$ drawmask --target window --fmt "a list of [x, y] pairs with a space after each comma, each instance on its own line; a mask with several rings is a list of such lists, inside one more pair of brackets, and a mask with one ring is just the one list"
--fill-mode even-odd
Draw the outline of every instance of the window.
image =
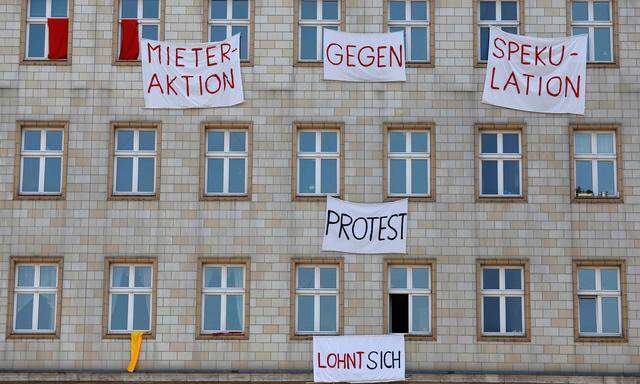
[[521, 34], [523, 26], [522, 16], [523, 14], [524, 1], [520, 0], [495, 0], [491, 1], [485, 0], [476, 0], [474, 8], [476, 27], [477, 42], [476, 51], [479, 63], [486, 63], [488, 56], [489, 48], [490, 26], [495, 26], [500, 28], [506, 32], [516, 34]]
[[112, 127], [113, 131], [113, 151], [111, 193], [110, 199], [137, 197], [136, 198], [156, 199], [158, 195], [157, 191], [159, 183], [159, 124], [153, 123], [113, 123]]
[[485, 336], [491, 337], [496, 336], [495, 340], [502, 340], [506, 337], [523, 338], [528, 338], [529, 333], [526, 325], [529, 309], [529, 305], [526, 291], [528, 269], [526, 264], [513, 261], [508, 261], [504, 263], [500, 261], [480, 261], [478, 265], [480, 289], [479, 302], [479, 309], [480, 329], [479, 340], [487, 340]]
[[48, 61], [68, 63], [68, 57], [70, 37], [70, 11], [73, 7], [73, 0], [25, 0], [26, 14], [24, 20], [26, 20], [25, 33], [23, 37], [24, 46], [23, 62]]
[[432, 340], [435, 338], [435, 294], [433, 272], [435, 264], [431, 261], [419, 260], [402, 260], [399, 264], [393, 260], [385, 261], [387, 277], [386, 282], [386, 302], [387, 313], [385, 317], [389, 333], [401, 333], [428, 338]]
[[118, 259], [106, 258], [105, 266], [108, 288], [108, 295], [105, 299], [105, 303], [109, 308], [104, 310], [108, 315], [105, 336], [114, 335], [124, 337], [134, 331], [142, 331], [153, 337], [155, 321], [155, 286], [157, 270], [155, 259]]
[[614, 52], [614, 46], [617, 45], [616, 27], [614, 23], [614, 18], [617, 13], [615, 0], [606, 1], [598, 0], [586, 0], [582, 1], [567, 1], [567, 13], [570, 18], [568, 23], [572, 29], [568, 32], [573, 35], [577, 35], [584, 34], [588, 35], [588, 63], [606, 63], [613, 64], [616, 59]]
[[573, 192], [573, 200], [603, 200], [620, 201], [621, 191], [618, 181], [620, 180], [619, 146], [618, 142], [617, 127], [597, 126], [572, 126], [571, 130], [572, 144]]
[[250, 52], [253, 47], [252, 35], [253, 23], [253, 0], [207, 0], [208, 8], [207, 41], [212, 42], [221, 41], [240, 33], [240, 59], [244, 62], [249, 62], [251, 57]]
[[15, 199], [63, 199], [66, 176], [64, 171], [66, 167], [66, 139], [67, 126], [66, 122], [18, 122], [19, 146], [19, 157], [16, 162], [18, 168]]
[[292, 268], [295, 272], [292, 284], [294, 288], [293, 316], [292, 320], [295, 327], [292, 335], [337, 334], [342, 333], [342, 297], [341, 293], [342, 275], [342, 260], [323, 260], [323, 263], [310, 263], [299, 261], [293, 261]]
[[163, 17], [162, 13], [163, 5], [163, 0], [116, 0], [117, 18], [117, 28], [113, 29], [117, 32], [117, 36], [114, 36], [114, 42], [117, 42], [117, 59], [114, 61], [130, 61], [137, 62], [139, 59], [139, 39], [161, 40], [163, 33]]
[[428, 63], [432, 63], [431, 54], [434, 47], [434, 30], [432, 25], [433, 21], [434, 11], [430, 0], [419, 1], [413, 0], [386, 0], [385, 5], [387, 14], [386, 23], [386, 29], [390, 32], [396, 32], [403, 31], [405, 39], [405, 57], [409, 64]]
[[59, 338], [60, 326], [61, 285], [62, 277], [62, 258], [42, 258], [12, 257], [10, 261], [9, 304], [8, 338]]
[[392, 125], [384, 127], [386, 131], [385, 144], [387, 157], [385, 170], [386, 190], [387, 197], [401, 197], [424, 198], [432, 197], [432, 185], [434, 166], [431, 159], [431, 152], [434, 147], [431, 142], [433, 125]]
[[198, 286], [200, 290], [198, 306], [200, 310], [198, 322], [198, 339], [214, 338], [241, 339], [248, 339], [247, 327], [249, 306], [248, 297], [248, 275], [250, 268], [249, 259], [200, 259], [200, 265]]
[[201, 170], [201, 178], [203, 180], [201, 200], [234, 199], [250, 199], [251, 165], [251, 123], [204, 123], [203, 128], [203, 158]]
[[626, 279], [625, 272], [625, 265], [623, 261], [613, 260], [609, 261], [577, 261], [573, 263], [574, 279], [574, 324], [576, 341], [626, 341], [626, 315], [627, 308], [624, 288]]
[[295, 0], [297, 5], [296, 9], [297, 31], [296, 62], [322, 62], [323, 37], [323, 30], [326, 28], [336, 30], [344, 30], [344, 0]]
[[526, 179], [525, 168], [523, 164], [525, 145], [523, 130], [522, 126], [510, 125], [477, 125], [478, 132], [477, 139], [478, 160], [477, 167], [479, 186], [479, 199], [486, 199], [499, 198], [497, 199], [512, 198], [519, 200], [526, 200], [526, 192], [523, 184]]
[[342, 190], [342, 129], [340, 125], [324, 124], [296, 124], [294, 145], [296, 162], [296, 177], [294, 178], [295, 196], [300, 197], [316, 197], [340, 195]]

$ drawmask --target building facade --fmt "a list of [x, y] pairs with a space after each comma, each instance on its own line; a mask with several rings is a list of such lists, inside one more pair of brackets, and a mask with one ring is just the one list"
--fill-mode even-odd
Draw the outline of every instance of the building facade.
[[[636, 0], [493, 0], [363, 0], [148, 0], [4, 0], [0, 6], [0, 96], [0, 329], [0, 381], [312, 381], [312, 334], [356, 335], [406, 333], [407, 379], [416, 382], [639, 382], [640, 370], [640, 3]], [[585, 116], [536, 114], [481, 104], [489, 24], [530, 36], [555, 37], [585, 33], [591, 38]], [[185, 43], [215, 41], [240, 32], [245, 103], [224, 109], [144, 110], [140, 65], [129, 49], [131, 34]], [[352, 201], [371, 203], [409, 197], [407, 255], [368, 255], [321, 252], [326, 194]], [[325, 82], [319, 57], [322, 27], [355, 32], [405, 31], [407, 46], [407, 81], [399, 84]], [[137, 373], [126, 374], [131, 330], [146, 330]]]

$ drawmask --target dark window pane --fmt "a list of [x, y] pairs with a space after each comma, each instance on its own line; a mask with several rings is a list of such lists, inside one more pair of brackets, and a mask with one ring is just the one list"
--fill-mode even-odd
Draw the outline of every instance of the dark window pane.
[[213, 42], [222, 41], [226, 39], [226, 26], [221, 26], [215, 25], [217, 26], [211, 26], [210, 33], [210, 41]]
[[584, 191], [591, 190], [593, 189], [592, 174], [592, 161], [576, 161], [576, 188], [580, 188]]
[[323, 20], [337, 20], [338, 18], [338, 0], [324, 0], [322, 6], [322, 16]]
[[337, 193], [337, 159], [321, 159], [321, 193]]
[[243, 299], [242, 295], [227, 295], [226, 322], [226, 330], [231, 331], [242, 331], [243, 307]]
[[597, 331], [596, 322], [596, 298], [579, 298], [579, 312], [580, 332], [587, 333], [594, 333]]
[[481, 1], [479, 7], [480, 5], [480, 20], [496, 20], [496, 2], [494, 1]]
[[512, 133], [510, 134], [503, 134], [503, 153], [516, 154], [520, 153], [519, 142], [519, 134]]
[[133, 324], [133, 330], [146, 330], [150, 329], [150, 294], [135, 294], [134, 297]]
[[224, 131], [207, 131], [207, 145], [208, 151], [220, 152], [224, 151]]
[[597, 161], [598, 169], [598, 193], [605, 193], [608, 195], [615, 195], [615, 184], [614, 165], [613, 161]]
[[493, 133], [484, 133], [486, 134], [481, 134], [481, 153], [497, 153], [497, 134]]
[[116, 161], [116, 192], [132, 192], [133, 168], [133, 158], [123, 158], [119, 157]]
[[299, 267], [297, 271], [297, 288], [315, 288], [315, 269], [312, 267]]
[[510, 269], [505, 269], [505, 289], [522, 289], [521, 269]]
[[111, 283], [112, 287], [129, 287], [129, 266], [115, 266], [112, 268], [112, 272]]
[[605, 27], [603, 28], [594, 28], [594, 43], [595, 61], [612, 61], [611, 40], [611, 31], [610, 27]]
[[45, 33], [45, 24], [29, 24], [28, 53], [28, 57], [35, 58], [44, 57]]
[[303, 332], [310, 332], [314, 331], [314, 296], [298, 296], [297, 309], [297, 330]]
[[117, 130], [117, 137], [116, 150], [133, 150], [134, 132], [130, 130]]
[[111, 297], [111, 311], [110, 315], [111, 323], [111, 330], [127, 330], [128, 314], [128, 294], [113, 294]]
[[298, 181], [299, 179], [298, 187], [299, 193], [316, 193], [315, 182], [315, 169], [316, 161], [313, 159], [301, 159], [299, 162]]
[[244, 285], [243, 268], [238, 266], [233, 267], [232, 265], [227, 268], [227, 287], [232, 288], [242, 288]]
[[389, 152], [397, 152], [401, 153], [406, 152], [406, 144], [405, 133], [396, 131], [389, 133]]
[[520, 195], [520, 169], [519, 171], [520, 164], [520, 160], [504, 160], [503, 165], [503, 176], [504, 178], [503, 183], [504, 195]]
[[17, 267], [17, 287], [35, 287], [35, 267], [32, 265], [21, 265]]
[[389, 294], [389, 303], [390, 333], [409, 333], [409, 298], [407, 294]]
[[248, 0], [233, 0], [232, 5], [232, 18], [235, 19], [248, 19]]
[[320, 296], [320, 331], [327, 331], [329, 332], [336, 331], [336, 308], [337, 310], [336, 303], [337, 296]]
[[604, 133], [606, 134], [597, 134], [597, 154], [614, 154], [614, 134]]
[[427, 332], [429, 329], [429, 296], [412, 296], [412, 332]]
[[240, 34], [240, 60], [248, 60], [248, 50], [247, 46], [248, 40], [248, 26], [232, 26], [232, 35]]
[[159, 18], [159, 0], [143, 0], [143, 18], [155, 19]]
[[222, 271], [221, 267], [215, 266], [209, 266], [204, 268], [204, 281], [205, 287], [221, 287]]
[[594, 19], [596, 21], [610, 21], [610, 1], [595, 1], [593, 5]]
[[230, 132], [229, 137], [230, 135], [230, 143], [229, 147], [230, 151], [235, 152], [242, 152], [246, 151], [246, 133], [237, 131], [235, 132]]
[[410, 191], [414, 194], [421, 194], [425, 195], [428, 194], [428, 160], [423, 160], [413, 159], [412, 162], [412, 176], [411, 174], [412, 191]]
[[137, 18], [137, 0], [121, 0], [121, 17], [124, 18]]
[[573, 21], [587, 21], [588, 19], [588, 2], [586, 1], [573, 1], [572, 8], [572, 17]]
[[34, 150], [38, 151], [41, 147], [41, 130], [28, 130], [24, 132], [24, 139], [23, 148], [26, 150]]
[[31, 17], [45, 17], [46, 15], [46, 0], [31, 0], [30, 2], [29, 15]]
[[518, 16], [517, 3], [516, 1], [502, 1], [501, 6], [501, 16], [502, 20], [507, 21], [513, 21], [518, 20]]
[[[588, 35], [589, 33], [589, 29], [585, 27], [573, 27], [573, 35]], [[589, 43], [590, 38], [588, 37], [587, 46], [587, 60], [590, 61], [592, 60], [590, 51], [591, 51], [589, 46], [590, 42]]]
[[500, 332], [500, 297], [483, 297], [483, 332]]
[[46, 131], [46, 150], [61, 151], [62, 149], [62, 139], [63, 135], [62, 131]]
[[144, 151], [154, 151], [155, 149], [155, 131], [140, 131], [139, 134], [139, 150]]
[[213, 19], [226, 19], [227, 17], [227, 0], [211, 0], [211, 13], [210, 17]]
[[152, 40], [159, 40], [158, 35], [158, 25], [142, 25], [142, 38]]
[[428, 268], [417, 268], [413, 267], [412, 270], [412, 282], [413, 288], [418, 289], [428, 289], [429, 287]]
[[61, 192], [61, 183], [62, 159], [58, 157], [52, 158], [45, 158], [44, 192]]
[[501, 30], [508, 33], [514, 34], [518, 34], [518, 27], [514, 26], [505, 26], [501, 27]]
[[523, 332], [522, 315], [522, 297], [505, 297], [506, 313], [506, 332]]
[[411, 27], [411, 60], [416, 61], [428, 61], [427, 48], [427, 27]]
[[489, 27], [481, 27], [480, 30], [480, 60], [485, 61], [488, 59], [489, 43], [489, 38], [490, 32]]
[[428, 152], [428, 134], [424, 132], [411, 132], [411, 151], [415, 153], [416, 152], [424, 153]]
[[407, 167], [405, 159], [391, 159], [390, 164], [389, 191], [393, 194], [407, 194], [406, 185], [406, 179], [407, 175], [406, 167]]
[[54, 294], [40, 294], [39, 297], [38, 313], [38, 317], [37, 321], [38, 323], [37, 330], [53, 330], [54, 328], [55, 307], [56, 297]]
[[317, 0], [300, 0], [301, 2], [301, 6], [300, 11], [301, 19], [310, 19], [314, 20], [317, 19]]
[[337, 143], [337, 136], [338, 136], [336, 132], [321, 132], [321, 152], [334, 152], [332, 153], [338, 152]]
[[299, 152], [316, 152], [316, 132], [303, 131], [299, 133]]
[[134, 269], [134, 287], [151, 287], [151, 266], [135, 266]]
[[67, 0], [52, 0], [51, 16], [54, 17], [60, 17], [64, 18], [67, 17]]
[[575, 137], [575, 153], [580, 154], [589, 154], [592, 152], [591, 143], [591, 134], [587, 133], [576, 133], [574, 137]]
[[620, 333], [619, 322], [619, 314], [618, 297], [602, 297], [602, 331], [605, 333]]
[[414, 20], [427, 20], [427, 2], [425, 1], [411, 1], [411, 19]]
[[587, 268], [579, 268], [578, 273], [578, 290], [595, 290], [596, 286], [595, 279], [596, 279], [595, 274], [596, 273], [595, 269]]
[[138, 158], [138, 192], [154, 192], [155, 170], [155, 158]]
[[337, 272], [336, 268], [330, 267], [332, 268], [320, 268], [320, 288], [337, 288]]
[[203, 329], [209, 331], [215, 331], [221, 329], [221, 295], [205, 295], [204, 302], [204, 306], [203, 325]]
[[600, 270], [601, 274], [601, 290], [618, 290], [618, 268], [604, 268]]
[[223, 174], [224, 160], [222, 159], [216, 158], [214, 159], [207, 159], [207, 184], [206, 193], [223, 193]]
[[317, 60], [317, 31], [315, 26], [301, 26], [300, 41], [300, 59], [305, 60]]
[[33, 307], [33, 294], [17, 294], [16, 303], [16, 309], [15, 330], [28, 330], [32, 329]]
[[245, 159], [229, 159], [229, 188], [228, 186], [229, 193], [245, 193]]
[[38, 192], [39, 184], [39, 176], [40, 158], [34, 158], [26, 157], [23, 161], [22, 184], [22, 192]]
[[390, 288], [408, 288], [407, 283], [407, 268], [403, 267], [393, 267], [389, 269], [390, 277]]
[[405, 1], [390, 1], [389, 18], [391, 20], [405, 20], [406, 14], [406, 5]]
[[57, 266], [40, 266], [40, 287], [57, 287]]
[[499, 289], [499, 269], [495, 268], [485, 268], [482, 270], [483, 274], [483, 289]]
[[494, 160], [482, 160], [482, 189], [481, 194], [486, 195], [498, 195], [498, 179], [497, 170], [498, 162]]

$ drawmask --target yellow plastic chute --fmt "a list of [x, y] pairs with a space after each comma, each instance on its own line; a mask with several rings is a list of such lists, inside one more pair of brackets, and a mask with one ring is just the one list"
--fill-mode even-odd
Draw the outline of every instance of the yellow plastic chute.
[[138, 361], [139, 355], [141, 348], [143, 336], [144, 332], [139, 331], [131, 332], [130, 346], [131, 350], [130, 353], [130, 361], [126, 371], [133, 372], [135, 369]]

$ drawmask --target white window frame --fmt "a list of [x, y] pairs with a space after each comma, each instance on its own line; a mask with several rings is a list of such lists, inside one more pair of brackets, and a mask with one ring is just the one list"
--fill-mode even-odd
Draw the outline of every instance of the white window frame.
[[[158, 0], [158, 18], [143, 18], [143, 0], [137, 0], [137, 18], [126, 18], [122, 16], [123, 8], [123, 1], [119, 0], [118, 19], [117, 53], [118, 56], [121, 48], [122, 33], [121, 24], [122, 20], [137, 20], [139, 25], [138, 32], [138, 40], [142, 39], [142, 35], [143, 25], [158, 25], [158, 39], [162, 39], [161, 23], [163, 12], [163, 0]], [[140, 48], [138, 59], [139, 61], [142, 50]]]
[[[230, 129], [208, 128], [205, 133], [205, 171], [204, 196], [246, 196], [248, 193], [248, 164], [249, 160], [248, 147], [248, 138], [249, 134], [247, 129]], [[229, 177], [229, 163], [230, 159], [244, 159], [245, 163], [244, 192], [240, 193], [229, 193], [229, 187], [230, 182]], [[207, 192], [208, 178], [208, 169], [209, 159], [223, 159], [223, 192], [211, 193]], [[224, 151], [209, 151], [209, 137], [208, 132], [224, 132]], [[230, 136], [231, 132], [240, 132], [244, 133], [245, 141], [245, 151], [230, 151]]]
[[[431, 0], [422, 0], [426, 2], [426, 12], [427, 20], [415, 20], [411, 19], [411, 1], [403, 0], [405, 3], [405, 20], [391, 20], [391, 0], [387, 0], [387, 8], [388, 14], [387, 21], [387, 31], [390, 32], [392, 28], [403, 28], [404, 30], [405, 59], [407, 63], [430, 63], [431, 61], [430, 33], [432, 28], [430, 16], [431, 6]], [[427, 59], [425, 60], [413, 60], [411, 55], [412, 53], [412, 48], [411, 35], [413, 27], [427, 27], [426, 41]]]
[[[526, 331], [525, 294], [524, 266], [502, 266], [486, 265], [482, 267], [482, 272], [486, 269], [499, 269], [499, 289], [484, 289], [484, 273], [481, 274], [481, 303], [481, 331], [483, 336], [524, 336]], [[500, 332], [484, 332], [484, 297], [499, 297], [500, 323]], [[506, 332], [506, 297], [521, 297], [521, 316], [522, 332]], [[521, 274], [521, 289], [505, 289], [505, 271], [508, 269], [519, 269]]]
[[[30, 14], [32, 0], [28, 0], [27, 5], [26, 16], [25, 47], [25, 59], [32, 60], [52, 60], [48, 58], [49, 52], [49, 29], [47, 19], [51, 18], [52, 0], [45, 0], [45, 17], [31, 17]], [[44, 47], [44, 57], [29, 57], [29, 33], [30, 29], [29, 26], [33, 24], [42, 24], [45, 26]], [[64, 19], [69, 17], [69, 0], [67, 0], [67, 8], [65, 17], [54, 17], [57, 18]]]
[[[338, 14], [338, 18], [335, 20], [323, 20], [323, 7], [322, 7], [324, 0], [317, 0], [317, 12], [315, 20], [309, 19], [302, 19], [302, 0], [294, 0], [298, 2], [299, 15], [298, 13], [298, 52], [296, 52], [298, 62], [321, 62], [323, 59], [323, 29], [326, 27], [336, 27], [337, 30], [341, 30], [342, 10], [342, 0], [337, 0]], [[302, 27], [316, 27], [316, 60], [304, 59], [301, 56], [301, 48], [303, 44], [302, 37]]]
[[[58, 128], [24, 128], [21, 132], [20, 165], [20, 182], [19, 189], [21, 195], [61, 195], [63, 187], [62, 181], [64, 180], [63, 174], [64, 170], [65, 130]], [[45, 162], [47, 158], [60, 158], [60, 191], [47, 192], [44, 190], [45, 174]], [[37, 157], [39, 159], [38, 191], [23, 191], [24, 163], [26, 157], [32, 158]], [[62, 133], [61, 150], [46, 150], [46, 133], [51, 131], [58, 131]], [[25, 137], [27, 131], [40, 131], [40, 150], [26, 150], [25, 147], [26, 142]]]
[[[622, 336], [622, 296], [620, 274], [620, 267], [616, 266], [579, 266], [577, 276], [578, 316], [578, 323], [580, 320], [580, 298], [596, 298], [596, 326], [597, 330], [595, 333], [591, 332], [581, 332], [580, 322], [578, 325], [578, 331], [580, 336], [593, 336], [618, 337]], [[618, 333], [606, 333], [602, 331], [602, 299], [606, 297], [618, 298]], [[618, 290], [603, 290], [601, 286], [601, 269], [615, 269], [617, 273]], [[582, 269], [591, 269], [595, 270], [595, 290], [580, 290], [580, 276], [579, 271]]]
[[[521, 8], [520, 10], [521, 5], [519, 0], [515, 0], [517, 9], [516, 8], [517, 20], [502, 20], [501, 9], [502, 1], [509, 2], [514, 0], [479, 0], [477, 3], [477, 26], [476, 24], [477, 31], [477, 40], [476, 45], [478, 62], [485, 63], [488, 61], [481, 58], [481, 48], [482, 44], [481, 27], [489, 27], [493, 26], [501, 28], [506, 27], [515, 27], [518, 34], [521, 34], [520, 28]], [[481, 20], [480, 5], [483, 2], [496, 2], [496, 20]]]
[[[204, 264], [202, 276], [201, 311], [201, 327], [200, 332], [205, 335], [218, 334], [241, 334], [245, 333], [245, 313], [247, 277], [245, 265], [235, 264]], [[241, 330], [226, 330], [226, 307], [228, 295], [242, 295], [242, 303]], [[218, 295], [221, 297], [220, 304], [220, 330], [207, 330], [204, 328], [206, 312], [205, 311], [205, 297], [208, 295]], [[221, 287], [207, 287], [205, 283], [205, 274], [204, 272], [207, 267], [221, 267]], [[242, 269], [243, 277], [243, 283], [241, 288], [227, 287], [227, 269], [230, 267], [237, 267]]]
[[[119, 263], [114, 263], [110, 265], [109, 282], [109, 297], [108, 320], [108, 329], [109, 333], [117, 334], [130, 333], [134, 331], [139, 331], [150, 332], [153, 325], [153, 308], [154, 304], [153, 297], [154, 273], [155, 273], [153, 265], [146, 263], [127, 264]], [[112, 299], [114, 294], [128, 294], [127, 330], [114, 330], [111, 325], [112, 315]], [[134, 294], [149, 294], [149, 329], [133, 329], [134, 305]], [[113, 271], [114, 267], [122, 267], [125, 266], [129, 268], [129, 287], [113, 287]], [[149, 267], [151, 272], [150, 277], [150, 287], [135, 287], [135, 267]]]
[[[588, 28], [589, 53], [588, 62], [593, 63], [611, 63], [615, 62], [614, 41], [614, 25], [613, 20], [614, 16], [613, 9], [613, 5], [611, 0], [608, 1], [609, 7], [609, 11], [610, 21], [594, 21], [594, 0], [578, 0], [583, 2], [587, 2], [588, 14], [588, 21], [573, 21], [573, 6], [574, 0], [571, 0], [570, 4], [571, 10], [571, 34], [574, 35], [573, 28]], [[610, 52], [611, 60], [607, 61], [603, 60], [595, 60], [595, 45], [594, 32], [595, 28], [606, 28], [607, 26], [610, 30]]]
[[240, 60], [244, 62], [248, 62], [250, 57], [251, 27], [251, 20], [253, 16], [251, 10], [252, 0], [247, 0], [247, 19], [236, 19], [232, 18], [232, 12], [233, 0], [226, 0], [227, 14], [226, 19], [215, 19], [211, 18], [211, 0], [202, 0], [208, 2], [207, 29], [207, 38], [208, 42], [212, 42], [211, 27], [214, 26], [226, 26], [226, 38], [232, 37], [232, 27], [241, 26], [247, 27], [247, 41], [244, 42], [247, 49], [247, 57]]
[[[151, 128], [132, 128], [122, 127], [114, 130], [114, 144], [112, 194], [116, 196], [138, 195], [149, 196], [155, 195], [156, 191], [157, 175], [156, 173], [158, 157], [158, 130]], [[138, 162], [140, 158], [153, 158], [154, 162], [153, 173], [154, 171], [153, 186], [153, 192], [138, 192]], [[130, 192], [126, 191], [116, 191], [117, 173], [117, 162], [118, 158], [129, 158], [133, 158], [132, 163], [132, 189]], [[117, 136], [119, 131], [133, 131], [134, 137], [133, 150], [121, 150], [117, 149], [118, 143], [118, 138]], [[147, 150], [139, 151], [139, 135], [140, 131], [154, 131], [154, 146], [155, 150], [151, 151]]]
[[[340, 177], [341, 179], [341, 162], [340, 157], [341, 149], [341, 133], [339, 129], [307, 129], [303, 128], [297, 130], [297, 146], [296, 151], [297, 155], [296, 164], [296, 190], [298, 196], [338, 196], [341, 192]], [[315, 193], [300, 193], [300, 177], [299, 179], [300, 161], [304, 159], [307, 160], [311, 159], [315, 160]], [[323, 159], [336, 159], [336, 193], [321, 193], [322, 189], [321, 164]], [[311, 132], [315, 133], [316, 145], [316, 152], [300, 152], [300, 135], [304, 132]], [[323, 132], [336, 132], [336, 152], [321, 152], [321, 137]]]
[[[433, 306], [432, 297], [432, 274], [431, 267], [427, 265], [416, 265], [412, 266], [406, 265], [392, 265], [394, 264], [388, 266], [387, 270], [388, 282], [388, 290], [387, 299], [390, 304], [390, 294], [407, 294], [409, 298], [408, 303], [408, 314], [409, 332], [406, 334], [417, 335], [432, 335], [432, 321], [433, 315], [432, 310]], [[413, 300], [414, 296], [427, 296], [429, 304], [428, 308], [429, 312], [429, 327], [428, 331], [413, 331]], [[391, 268], [402, 268], [406, 270], [407, 288], [391, 288]], [[428, 289], [419, 289], [413, 287], [413, 269], [427, 269], [427, 273]], [[389, 313], [387, 328], [390, 334], [391, 332], [391, 327], [392, 317]]]
[[[417, 129], [408, 130], [390, 129], [387, 132], [387, 191], [388, 196], [393, 197], [407, 196], [416, 197], [427, 197], [431, 196], [431, 130]], [[412, 193], [412, 160], [427, 160], [428, 177], [427, 178], [427, 194], [420, 194]], [[391, 160], [406, 160], [405, 175], [406, 186], [405, 187], [406, 193], [391, 193]], [[414, 132], [427, 134], [427, 152], [411, 152], [412, 136]], [[391, 134], [395, 132], [405, 133], [405, 152], [391, 152]]]
[[[295, 272], [295, 333], [301, 335], [326, 334], [338, 334], [340, 327], [339, 318], [340, 320], [340, 269], [338, 265], [329, 264], [323, 265], [297, 264]], [[335, 331], [320, 331], [320, 296], [335, 296], [336, 300], [336, 317], [335, 321], [336, 327]], [[310, 296], [314, 297], [314, 331], [303, 331], [299, 330], [298, 307], [298, 296]], [[336, 271], [336, 285], [335, 289], [331, 288], [320, 288], [320, 268], [334, 268]], [[300, 268], [314, 268], [314, 288], [298, 288], [298, 274]]]
[[[591, 161], [592, 181], [592, 185], [593, 197], [615, 198], [619, 197], [617, 159], [617, 141], [618, 139], [615, 131], [594, 130], [596, 131], [574, 131], [572, 140], [574, 145], [573, 158], [574, 185], [573, 186], [574, 192], [578, 185], [577, 174], [577, 161]], [[599, 196], [599, 177], [597, 165], [598, 161], [613, 161], [614, 179], [614, 195]], [[597, 153], [597, 138], [599, 134], [609, 134], [613, 135], [613, 154], [601, 154]], [[591, 142], [591, 154], [581, 153], [577, 153], [576, 138], [577, 134], [589, 134]]]
[[[479, 195], [482, 197], [522, 197], [524, 192], [523, 189], [523, 160], [522, 153], [523, 149], [522, 142], [522, 132], [518, 130], [502, 130], [498, 131], [490, 130], [481, 130], [479, 133], [478, 149], [479, 163]], [[504, 194], [504, 160], [517, 160], [519, 164], [519, 194]], [[483, 188], [482, 167], [483, 161], [497, 161], [498, 194], [483, 194]], [[518, 134], [518, 139], [519, 153], [503, 153], [503, 134]], [[483, 153], [482, 142], [482, 134], [497, 134], [497, 153]]]
[[[44, 263], [40, 264], [28, 263], [16, 263], [14, 273], [15, 279], [14, 283], [13, 310], [13, 333], [33, 333], [48, 334], [55, 333], [57, 328], [58, 295], [58, 287], [59, 283], [58, 275], [60, 271], [57, 263]], [[17, 300], [18, 294], [29, 294], [33, 295], [32, 307], [32, 329], [16, 329], [17, 315]], [[53, 329], [38, 329], [39, 302], [40, 294], [54, 294], [54, 302], [53, 325]], [[56, 268], [56, 283], [55, 287], [40, 287], [40, 268], [44, 266], [52, 266]], [[19, 279], [18, 274], [18, 266], [34, 266], [34, 286], [26, 287], [20, 287], [18, 284]]]

